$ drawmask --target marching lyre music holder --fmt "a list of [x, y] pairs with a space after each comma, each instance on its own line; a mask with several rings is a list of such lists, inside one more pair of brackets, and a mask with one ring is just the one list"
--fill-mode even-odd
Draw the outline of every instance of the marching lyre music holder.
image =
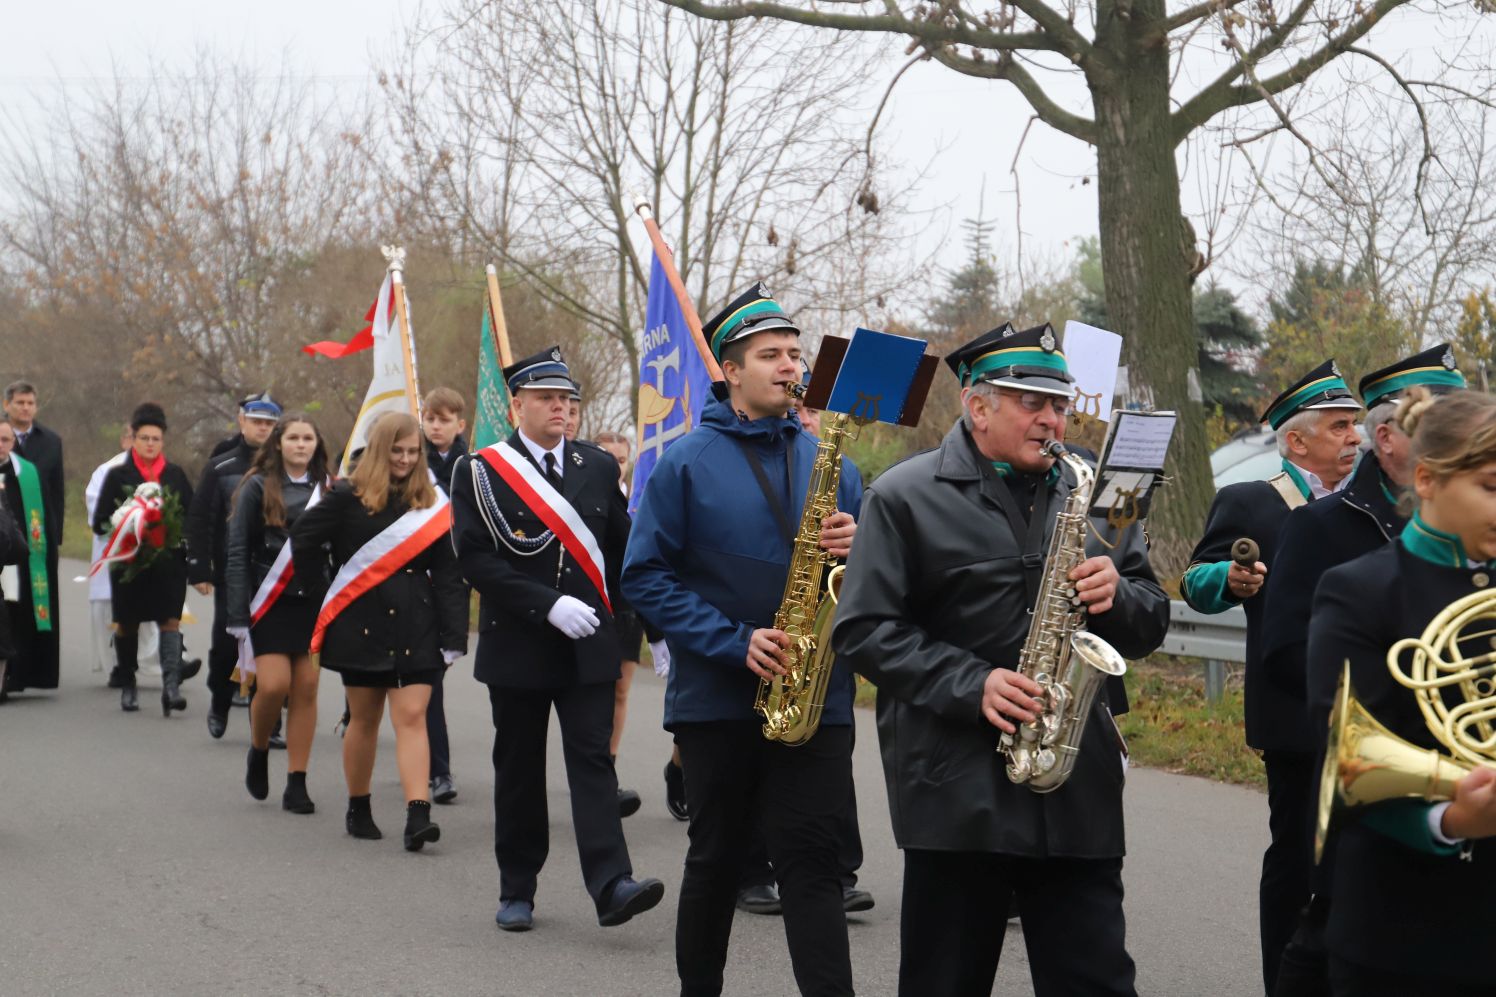
[[916, 426], [938, 366], [938, 357], [926, 354], [923, 340], [858, 328], [850, 338], [824, 335], [803, 401], [807, 408], [848, 415], [851, 421], [863, 425], [876, 421], [905, 426]]
[[1097, 485], [1088, 515], [1104, 518], [1117, 535], [1133, 524], [1147, 517], [1153, 495], [1164, 479], [1163, 471], [1177, 418], [1174, 412], [1139, 412], [1116, 410], [1112, 414], [1107, 436], [1098, 462]]

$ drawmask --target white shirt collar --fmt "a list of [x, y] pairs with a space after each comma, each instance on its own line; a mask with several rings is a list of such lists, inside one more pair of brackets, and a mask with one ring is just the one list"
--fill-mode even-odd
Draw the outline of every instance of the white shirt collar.
[[555, 447], [548, 450], [526, 436], [523, 430], [518, 430], [519, 438], [543, 472], [546, 467], [544, 455], [548, 453], [554, 455], [556, 471], [558, 475], [564, 476], [563, 462], [565, 442], [564, 436]]
[[1348, 485], [1352, 476], [1348, 475], [1341, 478], [1334, 488], [1326, 488], [1321, 478], [1316, 474], [1294, 463], [1294, 468], [1301, 474], [1308, 485], [1313, 499], [1318, 499], [1342, 490]]
[[291, 483], [300, 484], [306, 484], [310, 483], [309, 471], [298, 477], [287, 474], [288, 481]]

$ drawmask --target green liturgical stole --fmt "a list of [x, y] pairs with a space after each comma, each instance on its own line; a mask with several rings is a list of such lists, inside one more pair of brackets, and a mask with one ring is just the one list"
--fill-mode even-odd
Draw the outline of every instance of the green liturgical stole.
[[28, 567], [35, 625], [38, 632], [48, 632], [54, 628], [50, 612], [50, 583], [47, 567], [47, 550], [44, 511], [40, 478], [36, 466], [13, 452], [11, 459], [20, 488], [24, 518], [23, 529], [27, 537], [29, 553]]

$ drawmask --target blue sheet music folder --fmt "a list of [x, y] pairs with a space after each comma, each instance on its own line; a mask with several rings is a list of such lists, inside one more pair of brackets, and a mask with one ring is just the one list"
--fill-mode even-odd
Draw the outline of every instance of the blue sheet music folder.
[[852, 336], [826, 406], [826, 411], [847, 413], [860, 420], [898, 423], [926, 347], [924, 340], [858, 328]]

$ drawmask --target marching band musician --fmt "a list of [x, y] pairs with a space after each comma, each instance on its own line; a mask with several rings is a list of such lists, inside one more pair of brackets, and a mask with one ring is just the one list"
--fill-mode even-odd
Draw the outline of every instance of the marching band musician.
[[[1262, 753], [1268, 784], [1271, 842], [1264, 855], [1259, 890], [1259, 928], [1265, 992], [1274, 993], [1280, 960], [1310, 895], [1312, 806], [1318, 773], [1314, 758], [1318, 736], [1309, 728], [1302, 681], [1275, 683], [1263, 665], [1265, 598], [1260, 592], [1279, 550], [1279, 531], [1292, 510], [1339, 490], [1348, 482], [1359, 448], [1355, 417], [1359, 407], [1333, 360], [1326, 360], [1273, 400], [1262, 418], [1275, 432], [1283, 470], [1268, 481], [1247, 481], [1226, 486], [1217, 493], [1180, 588], [1186, 602], [1197, 611], [1215, 614], [1242, 603], [1247, 619], [1245, 682], [1246, 744]], [[1249, 569], [1232, 561], [1231, 548], [1242, 537], [1257, 543], [1260, 557]]]
[[[878, 687], [877, 720], [896, 841], [905, 852], [899, 990], [901, 997], [988, 994], [993, 986], [1012, 898], [1017, 898], [1036, 994], [1134, 994], [1134, 965], [1126, 950], [1122, 883], [1124, 754], [1103, 696], [1097, 697], [1070, 780], [1046, 795], [1008, 780], [997, 736], [1034, 717], [1040, 686], [1016, 670], [1041, 582], [1048, 537], [1073, 485], [1040, 445], [1063, 437], [1074, 381], [1048, 325], [1015, 333], [1006, 325], [972, 341], [945, 358], [962, 383], [963, 414], [939, 447], [896, 464], [869, 487], [855, 554], [843, 581], [833, 641], [837, 654]], [[1092, 630], [1126, 657], [1142, 657], [1160, 645], [1167, 629], [1168, 601], [1151, 570], [1140, 526], [1132, 525], [1108, 551], [1093, 537], [1086, 544], [1087, 559], [1069, 573]], [[1061, 954], [1077, 943], [1085, 947], [1084, 958]], [[1110, 528], [1092, 519], [1104, 537]]]
[[504, 373], [519, 419], [510, 438], [459, 460], [452, 477], [453, 538], [464, 577], [480, 596], [480, 637], [473, 674], [488, 687], [494, 729], [495, 852], [500, 874], [499, 928], [509, 932], [531, 929], [537, 881], [549, 849], [544, 758], [551, 709], [559, 718], [575, 830], [585, 884], [603, 927], [619, 925], [659, 904], [665, 888], [658, 878], [635, 881], [620, 818], [617, 776], [608, 750], [621, 655], [611, 604], [629, 528], [616, 459], [595, 445], [565, 440], [572, 381], [559, 349], [554, 347], [505, 367]]
[[[1446, 343], [1403, 359], [1363, 377], [1357, 387], [1367, 411], [1363, 422], [1368, 448], [1344, 489], [1291, 511], [1279, 534], [1273, 580], [1265, 592], [1262, 665], [1274, 686], [1290, 687], [1305, 683], [1305, 661], [1314, 591], [1325, 571], [1379, 548], [1400, 534], [1408, 518], [1398, 505], [1399, 494], [1412, 482], [1410, 440], [1396, 422], [1402, 393], [1418, 385], [1439, 394], [1465, 387], [1451, 349]], [[1320, 899], [1284, 952], [1275, 986], [1278, 997], [1323, 990], [1322, 928], [1325, 884], [1315, 886]]]
[[[1313, 600], [1308, 649], [1309, 697], [1313, 730], [1325, 731], [1343, 669], [1348, 668], [1356, 700], [1395, 735], [1419, 747], [1448, 753], [1431, 734], [1413, 692], [1394, 681], [1387, 662], [1390, 647], [1402, 638], [1417, 637], [1449, 602], [1488, 589], [1496, 575], [1496, 397], [1460, 390], [1435, 401], [1424, 386], [1409, 389], [1398, 406], [1397, 421], [1411, 440], [1416, 511], [1396, 541], [1326, 572]], [[1489, 957], [1489, 941], [1496, 922], [1491, 906], [1496, 880], [1496, 774], [1483, 765], [1459, 782], [1452, 802], [1430, 804], [1414, 798], [1378, 803], [1336, 815], [1329, 872], [1331, 900], [1326, 931], [1331, 991], [1335, 997], [1386, 997], [1424, 994], [1459, 997], [1496, 994], [1496, 966]], [[1478, 655], [1490, 652], [1490, 610], [1450, 640], [1446, 655]], [[1458, 689], [1445, 693], [1448, 706], [1458, 703]]]
[[[721, 994], [739, 880], [756, 833], [762, 833], [778, 885], [793, 972], [801, 994], [819, 997], [854, 993], [839, 861], [840, 823], [851, 785], [852, 675], [837, 665], [829, 682], [820, 728], [808, 742], [794, 747], [766, 739], [754, 705], [761, 680], [784, 672], [787, 634], [775, 628], [817, 448], [792, 412], [788, 387], [801, 379], [800, 330], [759, 282], [705, 324], [703, 331], [726, 379], [714, 386], [696, 428], [665, 452], [649, 477], [634, 523], [623, 573], [625, 594], [637, 612], [666, 635], [672, 662], [666, 690], [664, 726], [675, 735], [683, 770], [689, 840], [676, 923], [676, 961], [683, 997]], [[841, 474], [835, 513], [822, 520], [819, 547], [843, 558], [851, 548], [861, 496], [852, 474]]]

